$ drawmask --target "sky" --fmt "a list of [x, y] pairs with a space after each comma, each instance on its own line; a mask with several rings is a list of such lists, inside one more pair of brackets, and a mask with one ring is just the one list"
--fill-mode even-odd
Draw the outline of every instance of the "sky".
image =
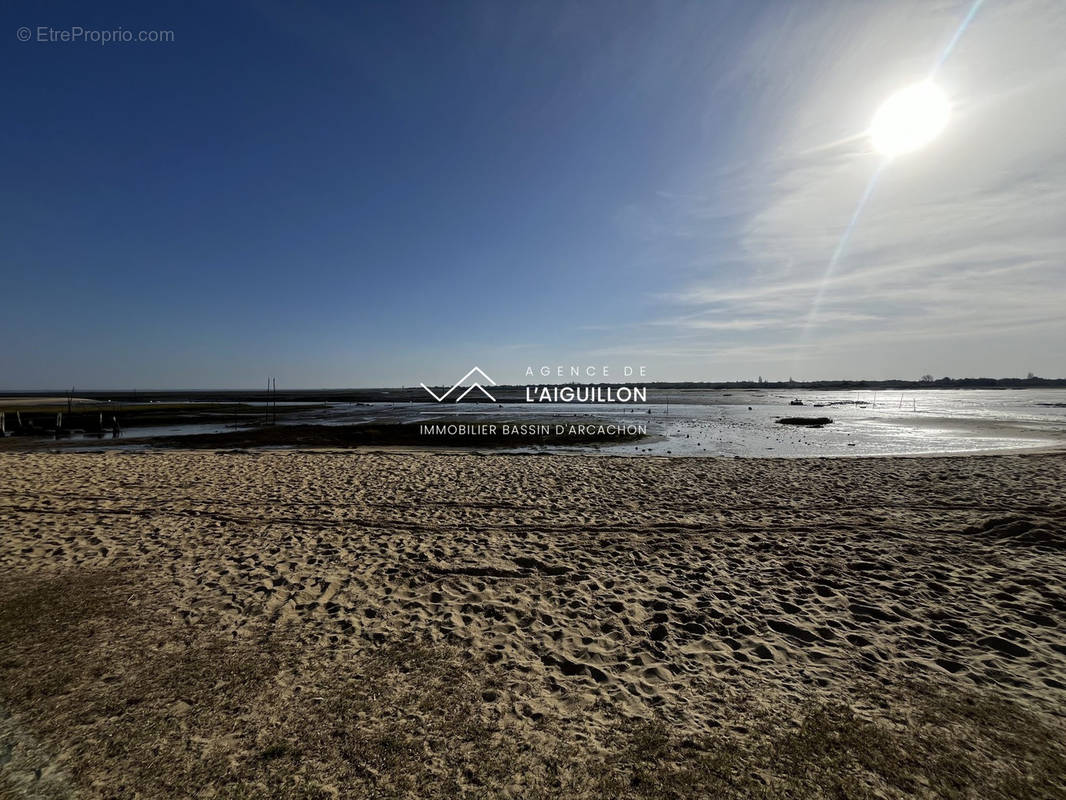
[[[476, 363], [500, 383], [523, 383], [528, 365], [644, 366], [649, 380], [856, 379], [1066, 374], [1066, 6], [1057, 0], [881, 2], [337, 2], [17, 3], [0, 8], [3, 191], [0, 195], [0, 389], [259, 388], [273, 375], [286, 388], [450, 385]], [[945, 132], [921, 149], [889, 160], [874, 151], [867, 134], [875, 110], [893, 91], [931, 77], [952, 102]], [[85, 31], [163, 32], [170, 41], [49, 41], [78, 26]]]

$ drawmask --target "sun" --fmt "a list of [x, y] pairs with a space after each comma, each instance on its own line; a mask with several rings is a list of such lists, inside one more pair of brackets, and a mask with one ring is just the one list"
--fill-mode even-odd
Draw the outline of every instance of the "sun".
[[948, 121], [950, 106], [946, 95], [932, 83], [924, 82], [900, 90], [887, 99], [877, 111], [870, 126], [869, 132], [873, 146], [881, 154], [891, 157], [912, 151], [928, 143], [941, 133]]

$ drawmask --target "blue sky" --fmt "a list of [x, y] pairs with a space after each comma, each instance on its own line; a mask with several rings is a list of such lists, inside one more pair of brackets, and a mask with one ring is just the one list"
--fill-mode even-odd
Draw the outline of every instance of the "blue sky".
[[[1058, 3], [986, 1], [936, 76], [954, 104], [948, 130], [934, 144], [884, 168], [837, 264], [827, 266], [879, 160], [862, 134], [879, 103], [895, 89], [925, 77], [968, 13], [971, 3], [281, 3], [7, 3], [3, 10], [3, 155], [0, 388], [259, 387], [271, 374], [288, 387], [449, 384], [477, 362], [501, 382], [520, 382], [527, 364], [644, 364], [653, 379], [819, 378], [951, 375], [1066, 374], [1062, 220], [1066, 214], [1065, 9]], [[174, 32], [171, 43], [40, 42], [38, 28]]]

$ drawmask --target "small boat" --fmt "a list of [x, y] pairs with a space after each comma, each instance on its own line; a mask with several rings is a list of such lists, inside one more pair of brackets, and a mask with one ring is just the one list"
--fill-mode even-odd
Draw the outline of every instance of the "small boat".
[[793, 399], [795, 400], [790, 401], [789, 405], [792, 406], [802, 406], [804, 405], [803, 401], [798, 399]]

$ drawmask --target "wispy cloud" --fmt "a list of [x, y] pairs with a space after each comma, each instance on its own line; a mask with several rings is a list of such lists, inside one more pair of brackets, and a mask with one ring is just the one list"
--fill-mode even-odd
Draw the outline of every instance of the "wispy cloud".
[[662, 190], [656, 230], [663, 239], [697, 237], [700, 224], [730, 216], [737, 224], [727, 249], [716, 231], [701, 242], [717, 252], [686, 252], [706, 270], [672, 290], [655, 293], [659, 311], [628, 343], [629, 348], [646, 347], [665, 359], [714, 359], [711, 370], [752, 362], [781, 371], [805, 366], [822, 374], [898, 372], [922, 367], [1006, 373], [1016, 369], [1008, 351], [987, 344], [1009, 335], [1019, 358], [1037, 359], [1047, 372], [1066, 373], [1066, 224], [1066, 50], [1066, 6], [1036, 1], [1005, 4], [986, 3], [936, 77], [953, 99], [953, 117], [943, 136], [925, 149], [886, 165], [832, 270], [829, 263], [881, 158], [870, 152], [862, 132], [878, 101], [899, 86], [923, 78], [968, 8], [969, 3], [861, 4], [767, 20], [747, 49], [751, 56], [722, 81], [748, 79], [767, 70], [793, 70], [797, 79], [787, 96], [782, 94], [773, 146], [742, 169], [725, 171], [712, 196]]

